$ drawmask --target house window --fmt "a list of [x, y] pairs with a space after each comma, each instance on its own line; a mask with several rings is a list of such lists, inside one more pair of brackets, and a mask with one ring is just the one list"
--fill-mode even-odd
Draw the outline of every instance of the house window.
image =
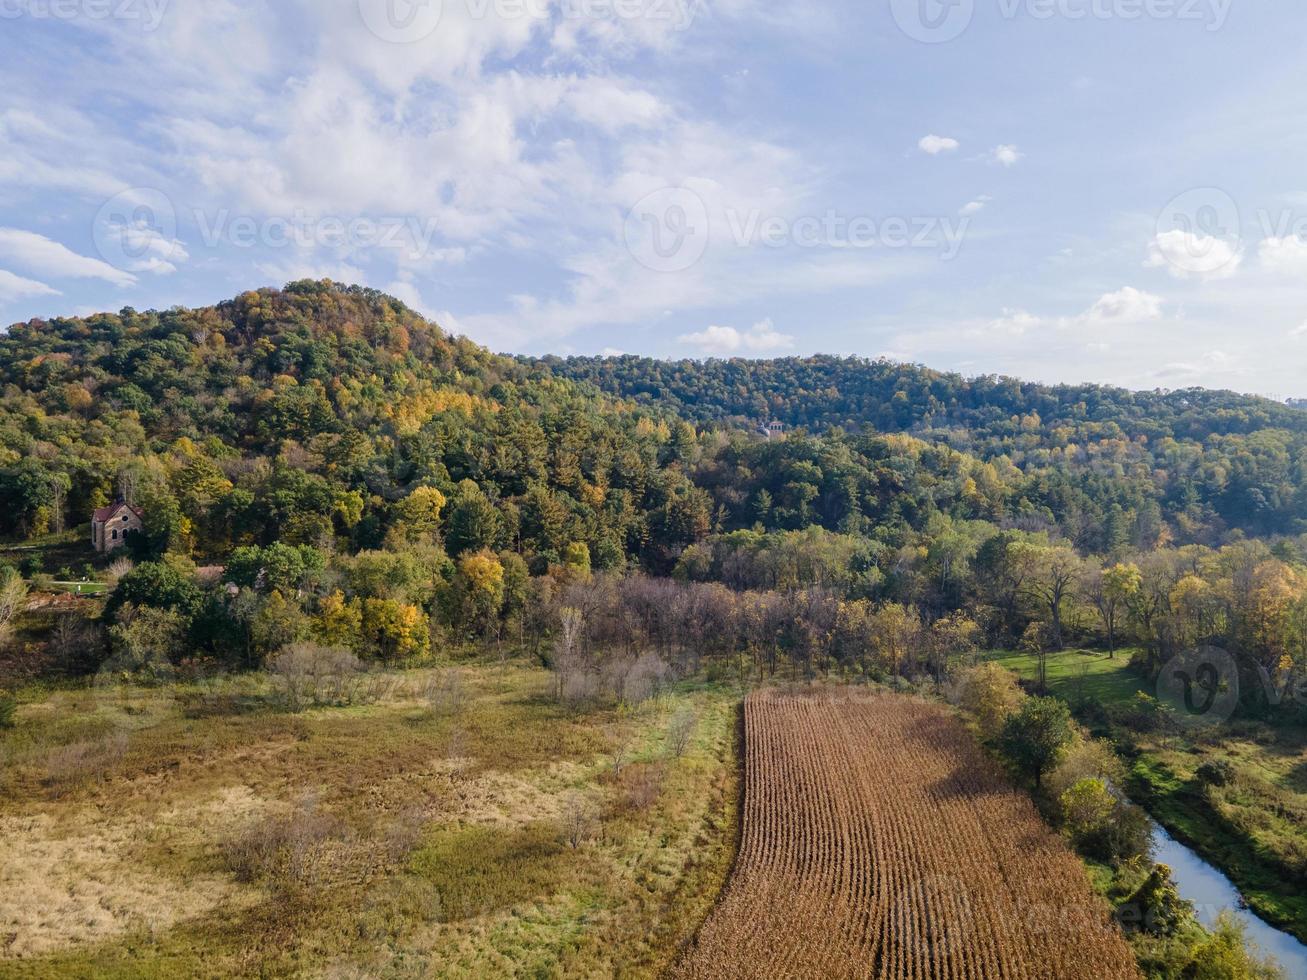
[[112, 533], [112, 539], [117, 540], [119, 536], [119, 533], [117, 529], [114, 529]]
[[129, 516], [125, 514], [122, 518], [122, 522], [126, 522], [129, 520]]

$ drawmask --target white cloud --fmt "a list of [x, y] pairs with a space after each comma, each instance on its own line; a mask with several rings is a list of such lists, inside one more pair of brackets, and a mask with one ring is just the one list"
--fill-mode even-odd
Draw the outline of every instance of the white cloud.
[[992, 157], [994, 161], [1006, 167], [1011, 167], [1025, 156], [1015, 145], [1003, 144], [994, 148], [992, 152]]
[[970, 216], [980, 212], [992, 199], [990, 195], [981, 195], [961, 207], [958, 213], [963, 216]]
[[941, 153], [956, 151], [960, 145], [959, 141], [953, 138], [930, 134], [920, 139], [918, 145], [921, 150], [930, 155], [937, 155]]
[[1005, 308], [999, 318], [989, 321], [988, 328], [993, 331], [1013, 335], [1020, 335], [1044, 325], [1046, 321], [1042, 318], [1023, 310]]
[[412, 282], [398, 280], [390, 283], [384, 287], [383, 291], [397, 298], [410, 308], [428, 319], [433, 319], [429, 308], [418, 289]]
[[1137, 323], [1161, 318], [1162, 299], [1155, 295], [1127, 286], [1118, 291], [1101, 296], [1084, 316], [1086, 321], [1098, 323]]
[[1247, 368], [1240, 367], [1230, 355], [1220, 350], [1209, 350], [1201, 355], [1196, 361], [1172, 362], [1164, 364], [1151, 374], [1155, 378], [1175, 383], [1192, 384], [1215, 374], [1229, 376], [1242, 376], [1250, 373]]
[[577, 78], [569, 88], [564, 100], [580, 120], [600, 128], [609, 133], [629, 128], [645, 129], [659, 125], [672, 116], [671, 108], [651, 93], [616, 78]]
[[58, 291], [43, 283], [16, 275], [0, 268], [0, 303], [36, 296], [48, 296], [59, 295]]
[[1069, 329], [1137, 324], [1160, 319], [1162, 315], [1162, 298], [1127, 285], [1118, 291], [1103, 294], [1084, 312], [1075, 316], [1043, 317], [1018, 309], [1004, 309], [1000, 317], [990, 321], [980, 333], [995, 333], [1017, 336], [1042, 328]]
[[54, 278], [96, 278], [121, 286], [133, 285], [137, 280], [134, 275], [116, 268], [103, 261], [78, 254], [59, 243], [36, 233], [12, 228], [0, 228], [0, 255], [40, 274]]
[[1288, 335], [1290, 338], [1297, 339], [1307, 337], [1307, 321], [1305, 321], [1291, 330]]
[[1177, 229], [1156, 234], [1150, 245], [1146, 267], [1167, 268], [1175, 278], [1184, 279], [1194, 276], [1206, 280], [1224, 279], [1234, 275], [1242, 263], [1243, 255], [1237, 245], [1223, 239]]
[[1298, 277], [1307, 276], [1307, 241], [1295, 235], [1280, 238], [1267, 238], [1259, 245], [1259, 255], [1262, 265], [1268, 270], [1279, 274]]
[[683, 335], [677, 338], [679, 342], [698, 347], [707, 354], [720, 355], [742, 353], [760, 354], [789, 349], [795, 345], [793, 336], [779, 333], [770, 318], [757, 323], [747, 331], [741, 331], [733, 327], [712, 325], [701, 331]]

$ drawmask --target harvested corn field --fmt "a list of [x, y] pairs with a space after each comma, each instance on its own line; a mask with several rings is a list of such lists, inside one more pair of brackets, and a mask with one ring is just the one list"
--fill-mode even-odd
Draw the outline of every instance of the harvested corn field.
[[901, 697], [830, 691], [792, 695], [769, 690], [751, 695], [745, 703], [745, 798], [741, 844], [735, 871], [722, 900], [675, 971], [685, 978], [768, 977], [876, 977], [888, 980], [1000, 978], [1137, 978], [1134, 956], [1091, 889], [1079, 860], [1046, 827], [1028, 798], [1011, 787], [958, 721], [937, 705]]

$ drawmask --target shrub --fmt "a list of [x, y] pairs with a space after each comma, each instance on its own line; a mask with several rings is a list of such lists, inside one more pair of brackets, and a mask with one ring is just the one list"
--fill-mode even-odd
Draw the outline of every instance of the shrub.
[[1074, 733], [1069, 711], [1064, 703], [1054, 698], [1032, 697], [1023, 702], [1018, 711], [1009, 717], [1004, 725], [1000, 739], [1002, 751], [1022, 775], [1032, 778], [1037, 787], [1041, 786], [1044, 773], [1056, 764], [1071, 741]]
[[424, 692], [432, 713], [439, 717], [456, 716], [461, 713], [467, 699], [467, 695], [462, 672], [457, 667], [435, 672], [428, 681]]
[[134, 564], [129, 558], [121, 557], [111, 562], [106, 571], [106, 583], [112, 589], [133, 570]]
[[359, 695], [362, 676], [362, 664], [352, 652], [342, 647], [332, 647], [306, 641], [287, 644], [269, 663], [268, 670], [279, 684], [281, 694], [289, 711], [298, 711], [309, 705], [350, 703]]
[[1159, 864], [1154, 866], [1141, 885], [1117, 909], [1118, 918], [1126, 932], [1140, 931], [1156, 936], [1167, 936], [1175, 934], [1184, 924], [1192, 919], [1194, 911], [1191, 904], [1181, 898], [1171, 876], [1171, 869], [1165, 865]]
[[106, 772], [125, 757], [128, 746], [128, 738], [125, 732], [116, 732], [99, 739], [72, 743], [54, 748], [45, 756], [46, 771], [45, 784], [57, 795], [61, 795], [93, 780], [102, 779]]
[[668, 753], [675, 758], [681, 758], [687, 749], [698, 724], [698, 716], [691, 708], [683, 708], [673, 718], [670, 725], [667, 738]]
[[222, 855], [229, 869], [242, 881], [267, 881], [287, 891], [296, 891], [312, 885], [320, 875], [325, 846], [340, 830], [336, 820], [319, 809], [315, 799], [307, 796], [287, 815], [271, 817], [258, 821], [222, 845]]
[[1196, 769], [1196, 778], [1201, 784], [1215, 786], [1225, 786], [1233, 781], [1236, 773], [1234, 767], [1228, 760], [1218, 759], [1205, 761]]
[[17, 707], [17, 702], [15, 698], [7, 692], [0, 690], [0, 729], [8, 729], [14, 727]]
[[1136, 858], [1147, 860], [1151, 857], [1153, 845], [1153, 825], [1143, 808], [1120, 800], [1112, 817], [1098, 833], [1083, 843], [1082, 848], [1091, 857], [1118, 864]]
[[638, 811], [645, 810], [655, 802], [661, 794], [665, 777], [664, 763], [634, 764], [627, 769], [623, 782], [626, 790], [626, 801], [631, 808]]
[[982, 733], [987, 739], [997, 736], [1010, 715], [1017, 710], [1025, 696], [1019, 688], [1015, 674], [994, 663], [986, 663], [968, 669], [961, 675], [957, 687], [957, 700], [960, 706], [974, 718]]
[[1121, 718], [1127, 726], [1140, 733], [1156, 732], [1163, 727], [1167, 719], [1167, 708], [1161, 701], [1143, 692], [1137, 692], [1123, 710]]
[[562, 817], [562, 829], [566, 843], [574, 850], [579, 848], [593, 837], [596, 821], [596, 817], [593, 806], [578, 793], [574, 793], [567, 800]]
[[1088, 778], [1100, 779], [1110, 786], [1120, 786], [1124, 783], [1125, 772], [1110, 743], [1102, 740], [1077, 737], [1070, 744], [1056, 766], [1047, 776], [1047, 787], [1051, 796], [1059, 797], [1079, 781]]
[[1081, 840], [1098, 833], [1112, 816], [1116, 806], [1116, 801], [1105, 781], [1099, 778], [1087, 777], [1078, 781], [1059, 796], [1059, 802], [1064, 822], [1075, 840]]

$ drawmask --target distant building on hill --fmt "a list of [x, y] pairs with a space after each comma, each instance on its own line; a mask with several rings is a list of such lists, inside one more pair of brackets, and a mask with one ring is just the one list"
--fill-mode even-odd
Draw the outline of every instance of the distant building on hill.
[[784, 437], [786, 429], [784, 423], [774, 420], [770, 422], [761, 424], [759, 428], [760, 433], [765, 437], [769, 439], [778, 439]]
[[1304, 410], [1307, 410], [1307, 398], [1290, 398], [1286, 400], [1286, 404], [1291, 407]]
[[97, 552], [108, 553], [124, 545], [128, 531], [144, 532], [143, 511], [139, 508], [120, 501], [95, 511], [91, 522], [92, 542]]

